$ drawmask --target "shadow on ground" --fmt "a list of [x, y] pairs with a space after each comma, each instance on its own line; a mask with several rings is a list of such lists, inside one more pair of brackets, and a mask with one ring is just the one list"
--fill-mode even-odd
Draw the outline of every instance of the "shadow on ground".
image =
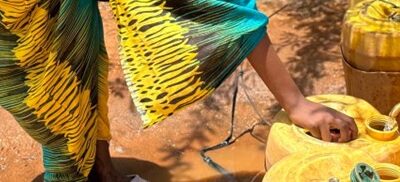
[[[115, 166], [119, 172], [125, 175], [129, 175], [132, 174], [132, 170], [136, 172], [133, 174], [139, 174], [143, 178], [149, 181], [154, 182], [170, 182], [172, 177], [167, 168], [163, 167], [151, 162], [136, 159], [124, 158], [113, 158], [112, 160]], [[232, 174], [237, 182], [261, 182], [265, 174], [264, 172], [239, 172]], [[219, 175], [195, 181], [192, 180], [192, 182], [224, 182], [228, 179], [223, 175]], [[31, 182], [43, 182], [43, 172]]]
[[[171, 181], [171, 175], [168, 170], [167, 168], [163, 167], [151, 162], [147, 161], [129, 158], [112, 158], [113, 163], [118, 171], [122, 174], [125, 175], [137, 174], [141, 176], [141, 177], [150, 181], [158, 182], [157, 181], [167, 182]], [[43, 174], [42, 174], [38, 176], [31, 182], [43, 182]]]
[[[185, 179], [184, 172], [192, 169], [196, 166], [191, 166], [191, 164], [183, 158], [185, 151], [198, 151], [206, 146], [215, 145], [224, 140], [228, 136], [228, 132], [230, 128], [232, 98], [236, 79], [239, 71], [236, 71], [232, 76], [223, 83], [211, 96], [200, 102], [199, 106], [190, 110], [190, 117], [194, 120], [188, 120], [187, 126], [185, 130], [189, 135], [176, 141], [173, 148], [167, 144], [159, 148], [160, 153], [165, 156], [161, 159], [165, 162], [169, 162], [168, 169], [179, 169], [181, 177]], [[234, 137], [240, 133], [250, 128], [252, 124], [251, 120], [257, 121], [260, 118], [249, 108], [251, 107], [245, 98], [238, 98], [238, 102], [236, 106], [236, 117], [234, 129]], [[251, 86], [256, 84], [258, 75], [250, 68], [248, 62], [243, 65], [244, 76], [239, 87], [239, 94], [243, 94], [243, 89], [248, 89], [249, 92], [253, 92]], [[246, 134], [248, 135], [252, 134], [253, 140], [262, 142], [258, 152], [263, 152], [265, 148], [265, 141], [261, 141], [265, 138], [268, 126], [258, 126], [255, 132]], [[278, 110], [265, 107], [263, 108], [258, 108], [261, 112], [263, 118], [268, 118]], [[236, 175], [239, 181], [248, 181], [255, 176], [250, 173], [241, 173]], [[227, 181], [221, 176], [218, 176], [203, 180], [205, 181]], [[255, 101], [256, 106], [260, 107], [257, 97], [253, 96]], [[237, 159], [226, 159], [217, 162], [225, 163], [225, 160], [231, 160], [240, 161]], [[233, 144], [232, 146], [225, 147], [230, 148], [238, 145]], [[217, 150], [214, 152], [221, 152], [224, 150]], [[221, 133], [221, 128], [226, 131]], [[239, 158], [245, 158], [243, 155]], [[205, 162], [200, 165], [206, 165]], [[209, 143], [213, 140], [213, 144]]]
[[[237, 182], [261, 182], [265, 174], [264, 172], [238, 172], [232, 175], [234, 176], [234, 177]], [[195, 182], [226, 182], [227, 180], [228, 179], [223, 176], [214, 176], [212, 177], [203, 179], [196, 181], [192, 181]]]
[[277, 45], [278, 51], [286, 46], [296, 50], [294, 56], [290, 57], [288, 61], [289, 70], [293, 75], [296, 82], [300, 87], [303, 92], [307, 95], [313, 94], [314, 86], [313, 87], [315, 81], [325, 76], [327, 69], [324, 65], [327, 62], [339, 61], [341, 55], [339, 47], [342, 21], [347, 7], [347, 1], [339, 0], [333, 0], [329, 1], [325, 0], [306, 0], [295, 2], [284, 11], [285, 15], [294, 22], [293, 29], [304, 34], [299, 35], [292, 32], [286, 32], [283, 41]]

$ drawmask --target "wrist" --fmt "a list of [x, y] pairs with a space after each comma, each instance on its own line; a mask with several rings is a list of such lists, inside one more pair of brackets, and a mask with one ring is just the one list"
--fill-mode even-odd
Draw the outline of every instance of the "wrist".
[[299, 97], [295, 99], [293, 99], [293, 102], [283, 107], [285, 111], [290, 115], [288, 116], [292, 115], [295, 115], [297, 113], [302, 109], [300, 108], [306, 108], [307, 105], [309, 101], [303, 97]]

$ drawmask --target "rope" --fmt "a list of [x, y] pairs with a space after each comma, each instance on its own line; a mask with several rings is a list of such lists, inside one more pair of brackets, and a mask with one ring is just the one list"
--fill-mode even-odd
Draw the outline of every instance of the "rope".
[[271, 18], [277, 14], [285, 9], [290, 5], [293, 3], [288, 3], [286, 4], [274, 12], [268, 17]]
[[[242, 66], [238, 75], [235, 80], [232, 100], [231, 115], [231, 122], [230, 131], [228, 137], [221, 143], [214, 146], [205, 148], [200, 151], [200, 154], [203, 159], [203, 161], [207, 163], [210, 167], [221, 173], [228, 182], [236, 182], [236, 181], [233, 175], [220, 165], [213, 161], [210, 157], [206, 155], [206, 153], [213, 150], [217, 150], [228, 146], [236, 142], [239, 138], [248, 133], [249, 133], [255, 138], [260, 141], [253, 133], [256, 126], [261, 125], [267, 126], [265, 125], [271, 126], [271, 123], [265, 120], [264, 119], [256, 107], [256, 106], [246, 90], [246, 87], [243, 89], [247, 99], [254, 110], [260, 119], [260, 121], [252, 124], [252, 126], [241, 133], [236, 137], [233, 136], [234, 128], [235, 116], [237, 96], [239, 88], [239, 81], [243, 79], [243, 71]], [[266, 170], [265, 162], [264, 164], [265, 170]]]
[[202, 156], [204, 162], [205, 162], [211, 167], [221, 173], [227, 181], [231, 182], [235, 182], [236, 181], [232, 174], [230, 173], [225, 169], [221, 166], [215, 162], [208, 156], [205, 154], [209, 151], [220, 149], [222, 148], [230, 145], [236, 141], [236, 139], [232, 140], [233, 136], [234, 124], [235, 117], [236, 103], [238, 90], [238, 86], [239, 78], [243, 76], [241, 71], [236, 78], [234, 84], [234, 90], [232, 99], [231, 118], [231, 125], [229, 134], [227, 138], [222, 142], [221, 143], [211, 147], [205, 148], [200, 151], [200, 155]]
[[[243, 79], [243, 70], [242, 66], [235, 80], [232, 100], [231, 115], [231, 124], [229, 134], [227, 138], [222, 142], [216, 145], [209, 147], [204, 148], [200, 150], [200, 154], [204, 162], [208, 164], [212, 168], [221, 173], [228, 182], [236, 182], [236, 180], [232, 174], [220, 165], [212, 160], [213, 159], [206, 154], [207, 152], [220, 149], [229, 146], [237, 141], [239, 138], [248, 133], [259, 141], [265, 143], [255, 136], [253, 132], [256, 126], [260, 125], [267, 126], [265, 125], [271, 126], [271, 123], [264, 119], [251, 98], [247, 90], [246, 86], [242, 85], [244, 93], [252, 108], [259, 117], [260, 121], [256, 122], [249, 128], [241, 133], [236, 137], [233, 136], [234, 128], [235, 115], [237, 96], [239, 88], [239, 81]], [[287, 4], [280, 8], [269, 16], [271, 19], [275, 15], [283, 10], [288, 7], [291, 3], [287, 3]], [[264, 162], [265, 172], [267, 169]], [[265, 162], [265, 155], [264, 160]]]

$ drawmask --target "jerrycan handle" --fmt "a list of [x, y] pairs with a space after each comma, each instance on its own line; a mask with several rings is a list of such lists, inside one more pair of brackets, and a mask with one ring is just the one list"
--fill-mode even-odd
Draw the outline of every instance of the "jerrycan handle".
[[400, 112], [400, 103], [399, 103], [395, 105], [392, 109], [389, 114], [389, 116], [395, 119], [399, 116]]

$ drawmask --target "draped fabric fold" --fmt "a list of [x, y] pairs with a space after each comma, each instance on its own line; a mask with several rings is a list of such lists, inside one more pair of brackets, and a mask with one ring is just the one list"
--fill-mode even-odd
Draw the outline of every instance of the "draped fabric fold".
[[[94, 162], [96, 140], [107, 140], [111, 138], [107, 113], [108, 85], [107, 81], [108, 63], [103, 37], [103, 29], [96, 0], [0, 0], [0, 106], [10, 112], [29, 135], [42, 144], [46, 181], [86, 181]], [[110, 4], [114, 12], [120, 34], [120, 51], [122, 64], [128, 86], [138, 110], [141, 114], [146, 127], [161, 121], [175, 112], [207, 96], [226, 79], [253, 49], [265, 34], [266, 16], [256, 10], [255, 0], [111, 0]]]
[[265, 35], [265, 26], [268, 20], [265, 15], [256, 11], [255, 0], [182, 0], [178, 1], [170, 0], [111, 0], [110, 2], [118, 22], [120, 42], [120, 51], [122, 66], [129, 89], [136, 106], [142, 117], [145, 128], [161, 121], [175, 112], [207, 96], [225, 80], [245, 58]]

